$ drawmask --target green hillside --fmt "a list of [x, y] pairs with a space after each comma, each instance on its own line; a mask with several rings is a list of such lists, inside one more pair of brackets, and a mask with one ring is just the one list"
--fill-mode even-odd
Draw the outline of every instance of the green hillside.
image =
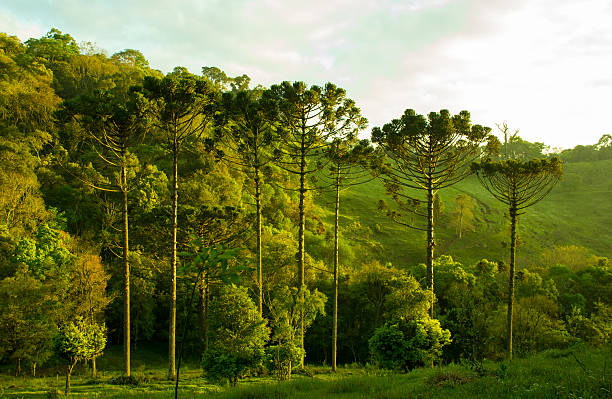
[[[575, 245], [588, 248], [593, 255], [612, 257], [612, 159], [590, 162], [566, 163], [562, 180], [544, 200], [530, 208], [519, 219], [519, 242], [518, 253], [519, 267], [537, 264], [542, 249], [562, 245]], [[508, 251], [504, 244], [508, 241], [509, 227], [508, 219], [504, 216], [507, 210], [482, 187], [476, 178], [472, 176], [456, 185], [439, 193], [445, 208], [436, 224], [437, 255], [447, 254], [464, 263], [470, 263], [485, 258], [492, 260], [506, 260]], [[392, 203], [380, 181], [376, 180], [363, 185], [354, 187], [345, 192], [341, 200], [341, 228], [356, 221], [372, 230], [372, 240], [382, 243], [381, 261], [390, 262], [399, 266], [424, 262], [425, 233], [404, 227], [390, 220], [377, 206], [380, 198]], [[464, 192], [477, 200], [474, 231], [465, 231], [459, 240], [451, 217], [455, 196]], [[331, 194], [327, 194], [325, 198], [320, 198], [319, 203], [330, 204]], [[331, 212], [327, 222], [333, 223]]]

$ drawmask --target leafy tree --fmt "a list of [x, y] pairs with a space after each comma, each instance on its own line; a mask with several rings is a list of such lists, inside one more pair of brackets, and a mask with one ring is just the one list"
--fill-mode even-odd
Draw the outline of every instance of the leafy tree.
[[144, 70], [149, 68], [149, 63], [144, 56], [139, 50], [129, 49], [124, 50], [116, 53], [111, 56], [111, 60], [115, 61], [121, 64], [126, 64], [132, 67]]
[[202, 68], [202, 76], [208, 78], [215, 86], [219, 91], [226, 92], [231, 89], [232, 92], [245, 91], [249, 89], [250, 78], [245, 74], [232, 78], [227, 76], [226, 73], [217, 67], [212, 67], [206, 66]]
[[164, 137], [168, 148], [172, 155], [172, 237], [170, 267], [170, 279], [171, 285], [169, 313], [169, 372], [168, 376], [171, 380], [176, 378], [175, 354], [176, 350], [176, 275], [177, 253], [178, 211], [178, 194], [179, 184], [178, 165], [180, 153], [184, 146], [191, 140], [195, 138], [201, 138], [215, 110], [217, 93], [209, 81], [179, 70], [163, 78], [146, 77], [144, 81], [145, 95], [152, 101], [153, 107], [154, 122]]
[[579, 270], [584, 269], [597, 263], [597, 257], [590, 255], [588, 249], [584, 247], [573, 245], [556, 245], [551, 248], [545, 248], [541, 254], [541, 258], [543, 265], [548, 267], [555, 266], [565, 266], [575, 272]]
[[264, 355], [264, 346], [268, 339], [269, 331], [265, 321], [260, 315], [253, 302], [249, 297], [246, 288], [233, 285], [221, 286], [218, 294], [211, 303], [210, 309], [212, 349], [208, 349], [203, 356], [202, 365], [208, 376], [214, 379], [221, 377], [228, 378], [231, 385], [235, 386], [239, 378], [262, 363]]
[[496, 161], [486, 160], [480, 163], [473, 163], [471, 168], [477, 175], [484, 187], [497, 199], [509, 207], [509, 214], [511, 222], [510, 253], [510, 265], [508, 285], [507, 308], [507, 350], [509, 359], [512, 359], [512, 329], [514, 294], [515, 264], [516, 245], [517, 237], [516, 231], [518, 216], [524, 213], [526, 209], [543, 199], [552, 189], [560, 179], [562, 172], [562, 163], [557, 157], [550, 160], [534, 160], [526, 162], [517, 160], [508, 160]]
[[439, 321], [427, 317], [401, 321], [395, 324], [387, 323], [375, 331], [369, 342], [369, 346], [373, 359], [380, 367], [388, 369], [406, 371], [432, 363], [441, 356], [442, 348], [451, 342], [450, 331], [441, 328]]
[[572, 336], [589, 343], [593, 345], [603, 346], [609, 343], [612, 338], [612, 307], [599, 301], [595, 306], [595, 312], [589, 317], [584, 316], [579, 308], [574, 307], [570, 316], [567, 320], [568, 331]]
[[[75, 315], [79, 315], [91, 322], [99, 322], [103, 320], [103, 312], [111, 301], [112, 297], [107, 296], [106, 292], [109, 276], [105, 271], [99, 256], [86, 253], [77, 257], [71, 266], [70, 275], [70, 281], [67, 293], [69, 299], [65, 313]], [[92, 361], [92, 376], [96, 376], [96, 361], [97, 353], [89, 359]]]
[[456, 227], [456, 230], [458, 234], [458, 238], [461, 239], [463, 229], [474, 229], [474, 209], [477, 203], [475, 199], [466, 194], [459, 194], [455, 199], [455, 206], [452, 212], [453, 221]]
[[[298, 269], [296, 285], [300, 289], [305, 286], [305, 250], [304, 246], [305, 228], [305, 195], [308, 190], [306, 177], [320, 170], [323, 166], [320, 162], [321, 152], [330, 145], [332, 139], [355, 137], [358, 131], [366, 125], [367, 121], [361, 114], [354, 101], [347, 98], [345, 90], [328, 83], [322, 88], [318, 86], [307, 87], [304, 82], [284, 82], [279, 85], [274, 85], [264, 93], [264, 97], [273, 101], [276, 107], [277, 123], [285, 129], [280, 141], [281, 145], [277, 148], [278, 158], [277, 164], [288, 173], [299, 177], [299, 202], [298, 209], [299, 221], [298, 244]], [[303, 328], [299, 340], [303, 349]]]
[[[426, 253], [427, 277], [426, 284], [431, 293], [430, 317], [433, 317], [434, 279], [433, 265], [435, 244], [434, 231], [434, 199], [439, 190], [453, 185], [470, 174], [469, 163], [480, 155], [480, 145], [490, 139], [490, 128], [479, 125], [471, 125], [469, 112], [463, 111], [453, 116], [446, 110], [430, 113], [427, 118], [418, 114], [413, 110], [407, 109], [400, 119], [395, 119], [381, 128], [375, 127], [372, 131], [372, 142], [381, 146], [393, 163], [382, 176], [387, 190], [400, 206], [417, 216], [426, 218], [426, 227], [417, 226], [412, 223], [400, 222], [398, 212], [389, 212], [393, 219], [408, 227], [427, 232], [427, 249]], [[421, 190], [427, 192], [425, 201], [414, 198], [406, 189]], [[423, 214], [418, 210], [421, 203], [426, 203], [427, 213]]]
[[272, 335], [271, 339], [274, 345], [270, 346], [268, 350], [271, 366], [276, 371], [279, 380], [284, 380], [290, 378], [293, 364], [304, 361], [305, 352], [301, 343], [300, 336], [302, 329], [307, 329], [319, 314], [325, 315], [324, 306], [327, 298], [323, 294], [316, 290], [311, 291], [304, 287], [299, 290], [295, 287], [291, 288], [286, 286], [277, 288], [273, 294], [269, 307], [270, 321], [272, 329]]
[[20, 374], [22, 360], [31, 363], [33, 376], [36, 372], [36, 366], [46, 361], [52, 353], [51, 342], [56, 329], [56, 322], [59, 311], [59, 303], [61, 296], [54, 290], [53, 282], [44, 282], [32, 276], [23, 264], [17, 270], [14, 276], [0, 280], [0, 359], [12, 359], [17, 362], [16, 375]]
[[90, 322], [77, 315], [74, 321], [62, 326], [54, 342], [56, 353], [68, 361], [66, 377], [65, 395], [70, 394], [70, 377], [74, 367], [78, 361], [86, 361], [101, 355], [106, 343], [106, 329], [104, 325], [100, 325], [94, 322]]

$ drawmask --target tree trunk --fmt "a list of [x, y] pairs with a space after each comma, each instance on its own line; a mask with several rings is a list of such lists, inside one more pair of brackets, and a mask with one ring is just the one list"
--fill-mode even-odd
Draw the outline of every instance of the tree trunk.
[[[305, 122], [303, 122], [303, 132], [301, 140], [300, 169], [299, 211], [298, 263], [298, 269], [297, 284], [301, 302], [304, 298], [304, 280], [305, 274], [304, 270], [305, 254], [304, 244], [305, 224], [305, 206], [304, 208], [305, 192], [306, 158], [305, 139], [306, 131]], [[299, 341], [301, 349], [304, 349], [304, 315], [302, 311], [300, 318], [300, 337]], [[300, 361], [300, 367], [304, 368], [304, 357], [303, 352]]]
[[428, 179], [427, 198], [427, 252], [426, 265], [427, 271], [426, 280], [427, 290], [429, 291], [430, 301], [429, 315], [432, 319], [434, 316], [434, 275], [433, 266], [435, 242], [434, 237], [434, 194], [431, 177]]
[[[336, 193], [335, 216], [335, 226], [334, 230], [335, 234], [334, 239], [334, 270], [333, 274], [334, 282], [333, 315], [332, 353], [332, 371], [336, 372], [337, 366], [337, 341], [338, 319], [338, 283], [339, 261], [338, 241], [339, 229], [339, 217], [340, 195], [340, 179], [338, 174], [336, 180]], [[339, 166], [337, 172], [339, 174]]]
[[95, 378], [97, 377], [96, 358], [95, 357], [93, 358], [92, 359], [92, 377]]
[[77, 362], [77, 360], [74, 360], [72, 364], [67, 367], [66, 378], [65, 391], [65, 395], [69, 395], [70, 391], [70, 379], [73, 369]]
[[199, 287], [198, 286], [199, 294], [198, 306], [199, 312], [199, 329], [198, 327], [199, 333], [198, 341], [199, 353], [199, 358], [202, 359], [205, 350], [204, 345], [204, 328], [205, 312], [204, 308], [205, 304], [205, 294], [204, 277], [203, 275], [198, 283]]
[[459, 233], [458, 238], [461, 239], [462, 235], [462, 229], [463, 211], [463, 207], [461, 207], [459, 212], [459, 224], [458, 229], [459, 227]]
[[517, 211], [516, 206], [513, 202], [510, 207], [511, 227], [510, 263], [509, 271], [508, 290], [507, 328], [507, 345], [508, 359], [512, 361], [513, 344], [512, 346], [513, 324], [513, 314], [515, 267], [516, 238], [517, 216]]
[[130, 271], [128, 259], [129, 247], [128, 241], [129, 235], [128, 230], [129, 226], [128, 217], [128, 205], [127, 184], [126, 169], [125, 165], [121, 165], [121, 176], [123, 200], [123, 252], [124, 274], [124, 364], [124, 372], [126, 376], [130, 376], [130, 293]]
[[173, 211], [172, 230], [171, 275], [171, 289], [170, 298], [169, 321], [169, 363], [168, 378], [173, 381], [176, 377], [175, 355], [176, 347], [176, 306], [177, 296], [176, 273], [177, 241], [178, 215], [178, 148], [176, 140], [173, 143], [173, 181], [172, 204]]
[[260, 316], [262, 316], [263, 306], [263, 286], [262, 263], [262, 244], [261, 240], [262, 230], [262, 216], [261, 201], [260, 180], [258, 167], [256, 165], [255, 170], [255, 175], [254, 179], [255, 183], [255, 190], [256, 212], [257, 212], [256, 221], [257, 259], [257, 274], [258, 296], [258, 311]]
[[36, 368], [37, 364], [38, 363], [34, 362], [32, 364], [32, 375], [35, 379], [36, 375]]
[[209, 325], [208, 319], [209, 301], [210, 291], [208, 274], [205, 274], [204, 281], [204, 287], [203, 291], [204, 295], [203, 320], [203, 323], [202, 327], [204, 340], [204, 351], [208, 350], [209, 346], [209, 333], [208, 335]]
[[17, 366], [15, 371], [15, 375], [18, 376], [21, 374], [21, 358], [17, 358]]

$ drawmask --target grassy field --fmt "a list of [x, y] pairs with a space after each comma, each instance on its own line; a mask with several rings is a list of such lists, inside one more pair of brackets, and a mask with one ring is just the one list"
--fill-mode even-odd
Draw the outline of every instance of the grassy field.
[[[530, 208], [519, 219], [519, 241], [518, 253], [519, 267], [537, 263], [542, 249], [558, 245], [575, 245], [587, 247], [594, 255], [612, 257], [612, 160], [564, 164], [564, 178], [544, 200]], [[484, 190], [475, 177], [471, 177], [439, 193], [446, 208], [436, 225], [437, 254], [447, 254], [464, 263], [473, 263], [483, 258], [502, 261], [508, 257], [506, 244], [509, 240], [509, 223], [505, 215], [507, 209]], [[380, 181], [372, 182], [347, 190], [341, 201], [341, 228], [355, 221], [371, 228], [373, 232], [371, 239], [382, 243], [381, 262], [389, 261], [398, 266], [411, 265], [424, 261], [425, 234], [399, 225], [393, 222], [377, 208], [378, 201], [383, 198], [392, 203]], [[477, 200], [475, 231], [466, 231], [459, 241], [450, 216], [454, 203], [454, 198], [461, 193], [466, 193]], [[331, 197], [318, 199], [323, 204], [332, 204]], [[332, 224], [332, 213], [327, 221]]]
[[[565, 350], [550, 350], [528, 358], [499, 363], [487, 362], [477, 368], [459, 365], [414, 370], [405, 374], [391, 373], [365, 367], [343, 367], [334, 375], [328, 367], [314, 366], [307, 367], [308, 375], [297, 375], [290, 381], [278, 383], [272, 377], [259, 377], [242, 380], [236, 388], [211, 384], [202, 376], [202, 371], [189, 365], [182, 371], [181, 398], [216, 398], [220, 399], [277, 398], [479, 398], [612, 398], [612, 380], [610, 373], [612, 362], [612, 348], [594, 349], [581, 346]], [[102, 371], [96, 379], [90, 377], [87, 371], [81, 368], [73, 378], [71, 398], [174, 398], [172, 383], [165, 379], [166, 372], [164, 366], [148, 367], [143, 365], [143, 358], [136, 356], [134, 374], [140, 382], [137, 386], [113, 385], [112, 378], [120, 375], [119, 371]], [[62, 376], [30, 377], [14, 377], [0, 375], [0, 398], [47, 398], [62, 397], [64, 380]], [[111, 351], [109, 359], [117, 355]], [[149, 356], [141, 351], [140, 356]]]

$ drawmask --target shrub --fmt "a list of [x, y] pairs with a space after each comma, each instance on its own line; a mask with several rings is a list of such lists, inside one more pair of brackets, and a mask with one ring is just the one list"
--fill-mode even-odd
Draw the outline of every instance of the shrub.
[[407, 371], [431, 363], [440, 357], [442, 348], [451, 342], [449, 331], [441, 328], [439, 321], [431, 318], [422, 318], [403, 321], [393, 324], [387, 323], [375, 331], [369, 342], [369, 346], [372, 358], [379, 367], [396, 370]]

